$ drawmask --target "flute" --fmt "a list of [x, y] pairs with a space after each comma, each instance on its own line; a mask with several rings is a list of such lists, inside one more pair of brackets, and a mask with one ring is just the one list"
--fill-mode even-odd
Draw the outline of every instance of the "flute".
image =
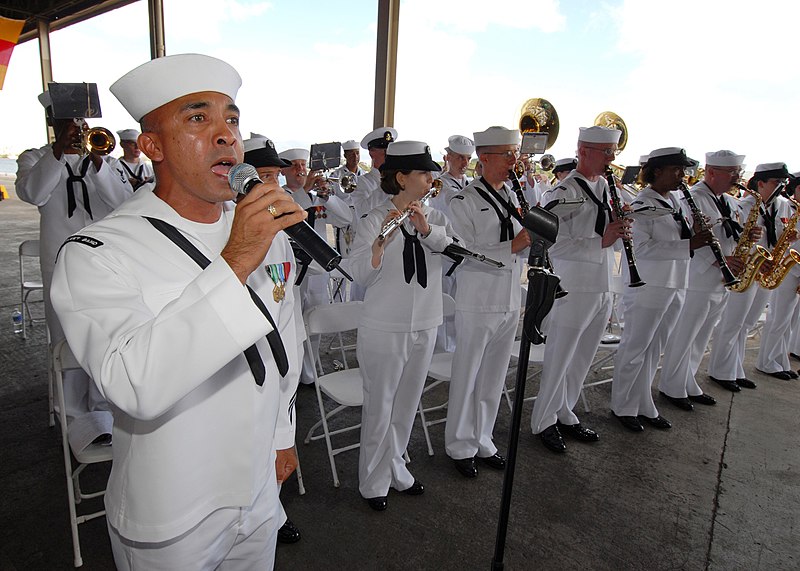
[[[410, 208], [406, 208], [399, 216], [392, 219], [384, 226], [378, 236], [379, 241], [384, 241], [389, 234], [398, 227], [412, 214], [413, 210]], [[432, 182], [432, 187], [418, 202], [423, 203], [432, 198], [438, 195], [442, 187], [442, 182], [438, 178]]]

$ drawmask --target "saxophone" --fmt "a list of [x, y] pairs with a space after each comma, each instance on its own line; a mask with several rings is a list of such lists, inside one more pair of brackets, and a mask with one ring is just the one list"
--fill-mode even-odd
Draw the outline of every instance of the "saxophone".
[[749, 288], [757, 277], [760, 269], [764, 262], [773, 260], [772, 256], [768, 250], [757, 243], [753, 249], [753, 240], [749, 237], [756, 225], [763, 200], [759, 194], [741, 185], [736, 185], [742, 190], [754, 197], [754, 204], [751, 209], [734, 251], [732, 255], [744, 261], [744, 269], [738, 277], [741, 281], [737, 284], [730, 286], [729, 291], [744, 292]]
[[786, 197], [795, 205], [796, 210], [785, 226], [783, 231], [771, 253], [772, 257], [776, 262], [773, 266], [770, 272], [759, 275], [758, 280], [763, 288], [771, 290], [776, 289], [787, 275], [792, 266], [800, 261], [800, 253], [793, 249], [788, 248], [793, 240], [797, 223], [800, 216], [800, 204], [790, 197]]

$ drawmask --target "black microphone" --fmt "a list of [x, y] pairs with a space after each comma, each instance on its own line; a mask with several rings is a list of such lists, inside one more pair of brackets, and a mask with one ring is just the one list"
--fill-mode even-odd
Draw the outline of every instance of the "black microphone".
[[[332, 247], [304, 220], [285, 229], [286, 233], [307, 253], [328, 272], [336, 269], [350, 281], [354, 280], [339, 265], [342, 258], [341, 254]], [[228, 177], [230, 188], [239, 195], [246, 195], [255, 185], [264, 183], [260, 179], [256, 170], [252, 165], [245, 163], [240, 163], [235, 165], [230, 169]]]

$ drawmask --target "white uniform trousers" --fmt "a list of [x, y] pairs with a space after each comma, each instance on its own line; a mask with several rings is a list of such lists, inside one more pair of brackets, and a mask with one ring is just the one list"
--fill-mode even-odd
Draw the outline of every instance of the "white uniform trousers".
[[360, 326], [357, 341], [357, 356], [363, 381], [364, 399], [362, 414], [359, 461], [359, 490], [364, 499], [386, 496], [390, 487], [402, 491], [413, 485], [414, 478], [407, 468], [403, 455], [406, 450], [434, 349], [436, 328], [416, 331], [410, 333], [388, 332]]
[[747, 335], [750, 329], [755, 326], [769, 299], [771, 292], [755, 284], [743, 292], [730, 294], [727, 306], [714, 332], [711, 353], [708, 366], [708, 375], [720, 380], [735, 380], [746, 376], [743, 367], [743, 362]]
[[[439, 327], [437, 331], [436, 348], [436, 352], [454, 352], [456, 343], [455, 324], [455, 315], [443, 317], [443, 322]], [[444, 260], [442, 267], [442, 292], [449, 295], [455, 299], [457, 286], [455, 274], [447, 276], [446, 273], [450, 268], [452, 264], [447, 261], [449, 260]]]
[[762, 372], [773, 373], [783, 371], [791, 371], [792, 367], [790, 363], [788, 353], [797, 351], [790, 347], [791, 335], [791, 326], [800, 304], [800, 296], [797, 292], [798, 279], [789, 274], [780, 285], [774, 290], [770, 299], [768, 314], [761, 335], [760, 346], [756, 364], [756, 368]]
[[704, 394], [696, 380], [696, 375], [712, 333], [726, 306], [729, 295], [728, 291], [718, 291], [714, 292], [687, 290], [684, 304], [677, 322], [665, 345], [659, 384], [659, 390], [669, 396], [682, 399], [689, 395], [696, 396]]
[[498, 451], [491, 438], [498, 411], [520, 315], [519, 310], [504, 312], [466, 312], [457, 310], [455, 316], [457, 342], [453, 360], [445, 433], [445, 445], [448, 456], [457, 460], [476, 456], [487, 457], [494, 455]]
[[654, 402], [651, 388], [664, 345], [670, 333], [674, 328], [685, 300], [685, 290], [645, 285], [631, 299], [626, 308], [626, 318], [622, 338], [616, 353], [611, 396], [611, 410], [619, 416], [634, 416], [643, 415], [653, 419], [659, 414]]
[[112, 527], [108, 527], [115, 563], [118, 571], [230, 571], [271, 570], [274, 566], [277, 532], [286, 519], [279, 501], [273, 454], [263, 485], [251, 506], [243, 508], [232, 507], [215, 510], [193, 528], [176, 538], [164, 542], [148, 543], [131, 541], [123, 537]]
[[571, 292], [566, 297], [556, 300], [550, 315], [540, 388], [531, 417], [531, 427], [534, 434], [540, 433], [558, 420], [564, 424], [573, 425], [579, 423], [579, 419], [572, 410], [578, 400], [587, 374], [610, 316], [612, 308], [612, 292]]

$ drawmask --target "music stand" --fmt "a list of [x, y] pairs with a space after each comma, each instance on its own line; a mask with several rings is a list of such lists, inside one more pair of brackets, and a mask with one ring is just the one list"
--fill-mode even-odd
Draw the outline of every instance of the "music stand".
[[341, 142], [329, 142], [331, 143], [312, 144], [310, 151], [310, 163], [309, 167], [311, 171], [322, 171], [337, 168], [341, 165]]

